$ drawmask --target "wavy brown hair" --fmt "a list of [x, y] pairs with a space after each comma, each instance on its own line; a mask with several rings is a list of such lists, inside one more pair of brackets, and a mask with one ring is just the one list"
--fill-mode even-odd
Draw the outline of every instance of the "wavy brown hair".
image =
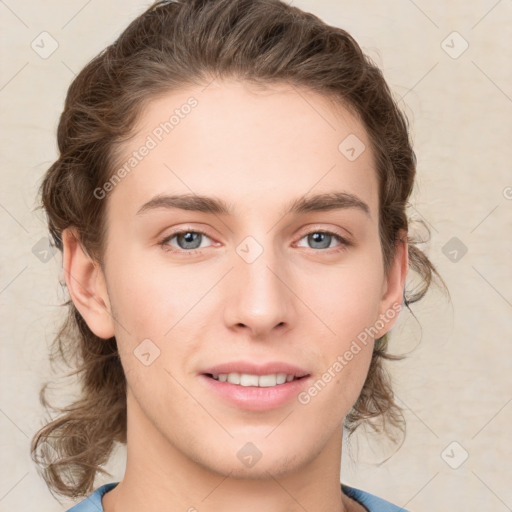
[[[414, 184], [416, 161], [409, 137], [407, 120], [396, 104], [381, 71], [362, 51], [350, 34], [279, 0], [177, 0], [156, 2], [132, 22], [116, 40], [88, 63], [70, 85], [58, 127], [58, 157], [48, 170], [41, 185], [41, 206], [47, 214], [49, 231], [54, 244], [62, 251], [62, 231], [70, 227], [75, 228], [84, 249], [103, 266], [106, 202], [96, 197], [93, 191], [108, 181], [119, 164], [117, 149], [130, 135], [147, 102], [167, 92], [209, 82], [217, 78], [233, 78], [262, 85], [281, 83], [307, 88], [351, 110], [364, 125], [372, 147], [379, 184], [379, 232], [385, 269], [389, 269], [401, 233], [408, 233], [407, 204]], [[96, 474], [106, 472], [101, 466], [107, 462], [116, 442], [126, 443], [126, 382], [115, 339], [101, 339], [90, 330], [71, 300], [66, 301], [67, 317], [52, 345], [51, 359], [65, 361], [78, 379], [80, 394], [69, 406], [51, 408], [59, 414], [36, 433], [32, 439], [31, 452], [51, 492], [70, 497], [85, 496], [92, 491]], [[381, 419], [388, 435], [392, 430], [405, 431], [402, 412], [395, 400], [383, 360], [401, 358], [388, 352], [387, 335], [376, 341], [370, 368], [360, 396], [345, 420], [345, 427], [351, 435], [361, 423]], [[437, 271], [407, 234], [410, 268], [420, 276], [421, 286], [412, 292], [404, 291], [404, 301], [407, 306], [423, 297]], [[47, 382], [40, 391], [41, 404], [48, 409]]]

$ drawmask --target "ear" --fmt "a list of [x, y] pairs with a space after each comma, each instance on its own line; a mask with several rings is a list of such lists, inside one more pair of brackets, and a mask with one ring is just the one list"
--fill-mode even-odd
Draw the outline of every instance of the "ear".
[[379, 311], [379, 319], [376, 323], [384, 324], [375, 337], [377, 339], [385, 335], [392, 327], [396, 321], [402, 304], [406, 277], [409, 263], [408, 252], [407, 231], [401, 230], [395, 246], [395, 253], [391, 264], [383, 283], [382, 296]]
[[114, 320], [112, 314], [104, 275], [100, 265], [89, 256], [81, 245], [78, 233], [75, 228], [67, 228], [62, 232], [63, 250], [63, 266], [67, 287], [73, 302], [90, 329], [96, 336], [106, 339], [114, 337]]

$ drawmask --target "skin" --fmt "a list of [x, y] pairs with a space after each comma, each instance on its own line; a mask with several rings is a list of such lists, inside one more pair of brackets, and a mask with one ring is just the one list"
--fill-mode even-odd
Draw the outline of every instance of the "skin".
[[[259, 511], [359, 511], [367, 510], [340, 491], [340, 468], [343, 421], [361, 391], [369, 367], [373, 346], [373, 339], [305, 406], [294, 400], [274, 410], [255, 412], [233, 407], [207, 389], [197, 374], [211, 365], [241, 359], [262, 362], [275, 360], [291, 362], [307, 370], [315, 381], [349, 348], [355, 338], [395, 304], [401, 304], [407, 265], [407, 244], [398, 244], [394, 261], [387, 274], [384, 270], [378, 231], [378, 184], [369, 140], [361, 123], [340, 105], [336, 109], [326, 98], [311, 91], [280, 83], [264, 90], [231, 80], [169, 93], [150, 102], [139, 121], [136, 135], [122, 148], [126, 157], [142, 145], [148, 134], [193, 94], [199, 104], [103, 199], [107, 201], [107, 237], [103, 268], [85, 253], [73, 228], [64, 231], [64, 268], [71, 297], [92, 331], [105, 339], [115, 335], [127, 381], [128, 438], [126, 474], [118, 486], [103, 497], [105, 512], [206, 511], [210, 512]], [[154, 196], [160, 194], [200, 194], [225, 199], [234, 209], [233, 216], [163, 208], [136, 215], [139, 208]], [[288, 215], [280, 213], [289, 202], [304, 195], [337, 191], [354, 194], [369, 206], [369, 215], [355, 207]], [[158, 243], [178, 229], [205, 231], [200, 251], [190, 255], [183, 240], [176, 237], [167, 242], [167, 250]], [[355, 161], [349, 161], [337, 147], [350, 134], [355, 134], [367, 147]], [[235, 250], [248, 235], [257, 240], [264, 252], [249, 264]], [[143, 365], [133, 352], [144, 339], [150, 339], [161, 353], [150, 365]], [[236, 453], [249, 441], [263, 454], [252, 468], [241, 463]], [[352, 242], [346, 246], [332, 236], [323, 245], [307, 236], [321, 229], [336, 233]], [[375, 335], [379, 337], [391, 328], [398, 314]]]

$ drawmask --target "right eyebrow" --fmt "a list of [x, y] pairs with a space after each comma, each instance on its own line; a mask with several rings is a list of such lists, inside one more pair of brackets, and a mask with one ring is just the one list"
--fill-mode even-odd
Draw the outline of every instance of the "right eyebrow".
[[226, 202], [219, 198], [205, 196], [194, 194], [186, 194], [182, 195], [157, 195], [140, 207], [136, 214], [139, 215], [148, 211], [160, 208], [165, 208], [169, 209], [173, 208], [208, 213], [230, 215], [232, 214], [232, 209]]

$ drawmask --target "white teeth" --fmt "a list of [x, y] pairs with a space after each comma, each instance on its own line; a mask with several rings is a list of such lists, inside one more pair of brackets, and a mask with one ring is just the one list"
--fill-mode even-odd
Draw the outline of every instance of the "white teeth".
[[238, 385], [245, 386], [270, 387], [283, 384], [287, 382], [290, 382], [295, 379], [294, 375], [288, 375], [285, 373], [270, 374], [264, 375], [242, 374], [234, 372], [235, 373], [212, 375], [213, 378], [222, 382], [227, 382]]
[[227, 382], [234, 384], [240, 384], [240, 377], [241, 377], [239, 373], [231, 373], [227, 375]]
[[[258, 386], [259, 384], [259, 378], [257, 375], [241, 374], [239, 380], [239, 384], [243, 386]], [[229, 380], [229, 374], [228, 376], [228, 382]]]
[[[287, 383], [287, 374], [283, 373], [278, 373], [276, 376], [276, 383], [279, 384], [284, 384], [286, 381]], [[294, 379], [294, 377], [293, 375], [289, 375], [290, 379], [290, 381]]]

